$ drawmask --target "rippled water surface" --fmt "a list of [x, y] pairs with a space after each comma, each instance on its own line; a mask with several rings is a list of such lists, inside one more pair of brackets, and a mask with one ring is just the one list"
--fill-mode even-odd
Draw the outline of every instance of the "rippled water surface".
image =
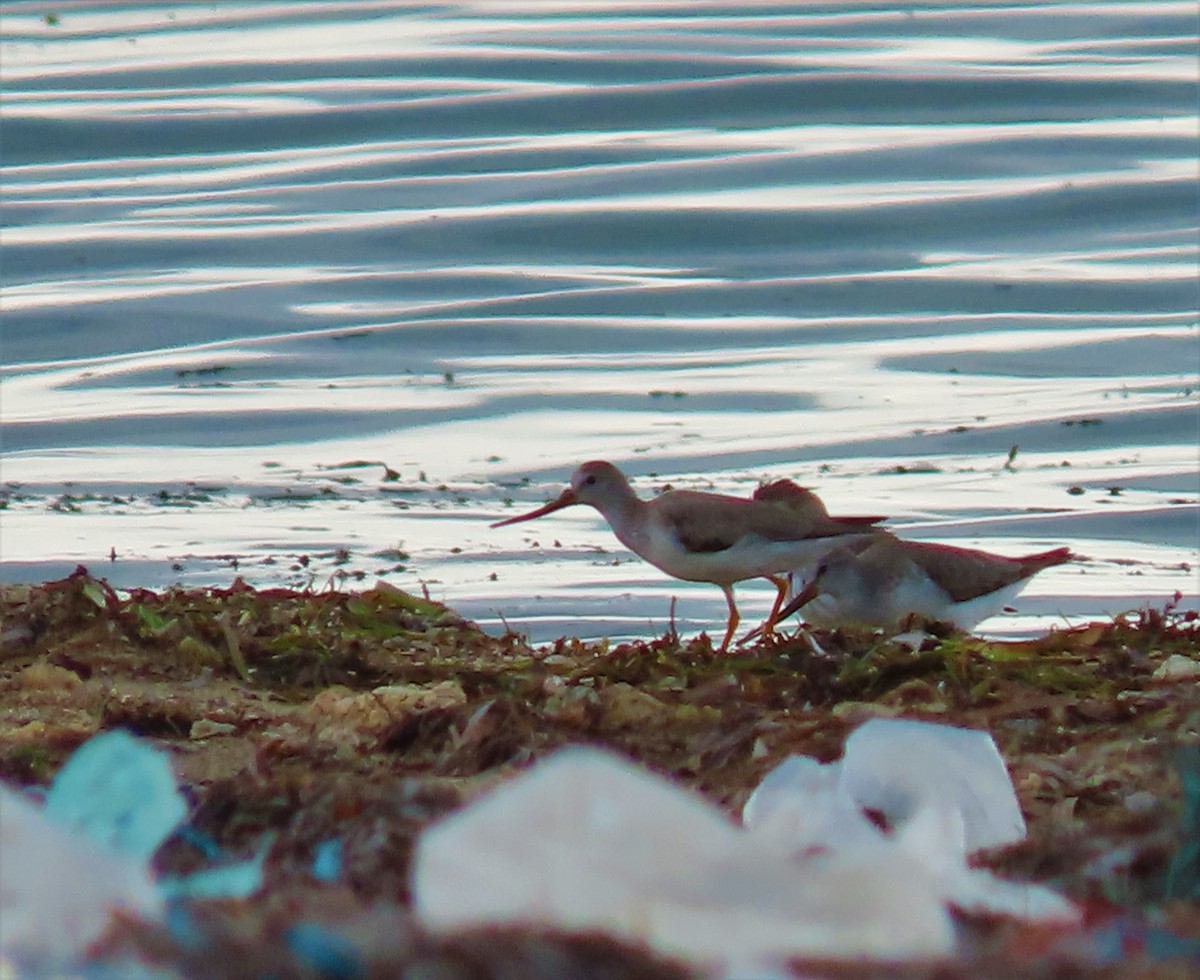
[[[595, 512], [575, 508], [535, 523], [489, 531], [488, 522], [550, 498], [582, 459], [613, 459], [646, 496], [667, 484], [748, 494], [762, 478], [788, 476], [817, 490], [835, 513], [887, 513], [902, 534], [1017, 553], [1069, 543], [1083, 558], [1036, 577], [1014, 614], [984, 624], [991, 633], [1021, 633], [1182, 596], [1196, 606], [1198, 557], [1197, 18], [1193, 2], [929, 3], [554, 2], [376, 3], [0, 3], [2, 104], [3, 577], [39, 581], [85, 563], [118, 585], [368, 583], [379, 577], [449, 602], [480, 622], [549, 636], [648, 635], [665, 630], [673, 596], [680, 630], [720, 629], [725, 603], [716, 587], [675, 582], [623, 551]], [[765, 611], [773, 590], [749, 582], [739, 590], [746, 620]]]

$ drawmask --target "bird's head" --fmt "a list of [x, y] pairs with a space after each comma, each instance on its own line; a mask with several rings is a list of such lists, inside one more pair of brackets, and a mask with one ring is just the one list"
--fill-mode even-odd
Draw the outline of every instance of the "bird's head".
[[618, 468], [606, 461], [590, 461], [579, 466], [572, 475], [570, 485], [556, 499], [529, 513], [491, 524], [493, 528], [505, 526], [534, 519], [575, 504], [589, 504], [604, 513], [610, 505], [633, 493], [628, 483]]

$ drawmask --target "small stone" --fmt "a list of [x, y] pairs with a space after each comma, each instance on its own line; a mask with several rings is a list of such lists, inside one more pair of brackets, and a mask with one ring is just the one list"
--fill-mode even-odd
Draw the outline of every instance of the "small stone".
[[70, 691], [79, 688], [83, 683], [79, 676], [67, 669], [44, 661], [39, 661], [21, 670], [16, 679], [22, 688], [28, 690], [49, 690]]
[[624, 682], [618, 682], [607, 687], [598, 692], [604, 720], [609, 726], [617, 728], [629, 728], [656, 724], [664, 719], [666, 712], [665, 705], [654, 696]]
[[1153, 793], [1146, 790], [1140, 790], [1128, 794], [1124, 799], [1124, 806], [1131, 813], [1139, 815], [1147, 815], [1153, 812], [1159, 799]]
[[548, 697], [543, 708], [543, 716], [558, 723], [581, 729], [589, 726], [596, 714], [600, 711], [598, 698], [596, 692], [590, 688], [577, 686], [568, 686]]
[[381, 686], [367, 692], [357, 692], [342, 686], [333, 686], [318, 693], [311, 702], [310, 711], [322, 728], [322, 737], [337, 741], [342, 738], [337, 733], [328, 730], [330, 725], [355, 732], [361, 735], [378, 736], [408, 716], [439, 708], [457, 707], [466, 703], [467, 697], [461, 685], [453, 681], [443, 681], [430, 686], [404, 684]]
[[206, 718], [201, 718], [192, 723], [189, 732], [189, 739], [200, 740], [215, 736], [220, 736], [234, 734], [237, 730], [236, 726], [228, 723], [214, 721]]
[[1161, 683], [1173, 683], [1188, 680], [1194, 680], [1200, 676], [1200, 662], [1181, 654], [1173, 654], [1164, 661], [1153, 673], [1152, 680]]
[[904, 709], [900, 706], [869, 702], [855, 701], [843, 701], [834, 705], [831, 712], [834, 717], [842, 720], [851, 725], [859, 725], [873, 718], [893, 718], [903, 713]]
[[674, 718], [677, 723], [698, 725], [715, 724], [719, 723], [723, 716], [720, 708], [710, 705], [683, 704], [674, 709]]
[[1071, 796], [1059, 800], [1050, 808], [1049, 820], [1059, 827], [1073, 826], [1076, 822], [1076, 809], [1079, 798]]

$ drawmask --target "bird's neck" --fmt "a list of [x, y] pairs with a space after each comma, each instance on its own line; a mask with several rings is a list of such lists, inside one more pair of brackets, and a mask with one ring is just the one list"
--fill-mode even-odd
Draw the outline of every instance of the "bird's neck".
[[637, 538], [645, 523], [647, 502], [638, 498], [631, 488], [626, 487], [625, 491], [605, 501], [602, 507], [597, 507], [618, 538], [628, 546], [632, 546], [630, 538]]

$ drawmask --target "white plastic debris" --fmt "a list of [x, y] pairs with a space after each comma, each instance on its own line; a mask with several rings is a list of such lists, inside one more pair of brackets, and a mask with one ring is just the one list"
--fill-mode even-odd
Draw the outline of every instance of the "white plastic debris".
[[168, 899], [183, 897], [244, 897], [260, 887], [269, 840], [251, 860], [205, 869], [183, 878], [156, 882], [148, 866], [151, 857], [186, 817], [186, 804], [177, 786], [166, 752], [120, 729], [95, 735], [72, 755], [53, 780], [43, 808], [0, 785], [0, 976], [5, 962], [12, 962], [38, 977], [70, 973], [86, 960], [89, 946], [103, 933], [116, 909], [145, 918], [158, 918]]
[[[842, 854], [878, 854], [883, 861], [893, 852], [902, 852], [917, 864], [917, 873], [943, 901], [960, 909], [1041, 920], [1075, 922], [1079, 915], [1072, 904], [1047, 888], [1002, 880], [987, 871], [968, 867], [967, 856], [978, 850], [1023, 840], [1026, 826], [1006, 768], [992, 738], [985, 732], [904, 719], [870, 719], [847, 738], [843, 758], [826, 766], [806, 757], [792, 756], [766, 776], [743, 808], [743, 823], [748, 829], [788, 844], [795, 853], [818, 847]], [[866, 816], [872, 810], [885, 820], [886, 832]]]
[[422, 834], [414, 857], [413, 890], [416, 913], [428, 928], [444, 930], [494, 923], [547, 925], [568, 930], [602, 930], [712, 971], [763, 976], [794, 956], [898, 958], [936, 956], [950, 952], [954, 935], [948, 912], [935, 894], [914, 881], [910, 858], [900, 854], [890, 866], [871, 860], [793, 857], [773, 836], [748, 834], [699, 797], [616, 756], [591, 748], [568, 748]]
[[107, 927], [113, 911], [118, 909], [146, 918], [155, 918], [162, 912], [162, 900], [146, 864], [114, 853], [45, 815], [44, 810], [12, 790], [0, 786], [0, 955], [18, 964], [36, 964], [43, 972], [78, 960]]
[[[782, 820], [789, 808], [800, 813], [787, 815], [789, 820], [813, 820], [813, 811], [833, 820], [832, 835], [857, 833], [863, 823], [875, 830], [862, 814], [865, 809], [879, 812], [892, 830], [900, 830], [921, 810], [930, 808], [958, 815], [959, 820], [943, 819], [944, 829], [961, 834], [959, 851], [968, 852], [1022, 840], [1027, 830], [1007, 770], [992, 738], [985, 732], [904, 719], [871, 719], [854, 731], [846, 741], [843, 758], [831, 766], [820, 766], [808, 757], [793, 756], [767, 775], [744, 807], [743, 821], [748, 828]], [[818, 785], [828, 797], [818, 800], [813, 791]], [[799, 839], [803, 847], [813, 842]]]
[[775, 837], [796, 854], [808, 849], [828, 849], [834, 845], [849, 849], [875, 844], [879, 839], [879, 832], [858, 803], [839, 785], [840, 765], [824, 765], [807, 756], [790, 756], [767, 774], [745, 804], [742, 815], [744, 826]]
[[[790, 958], [929, 958], [953, 952], [951, 906], [1064, 922], [1077, 922], [1075, 907], [1049, 889], [1006, 881], [966, 865], [970, 851], [1021, 839], [1025, 826], [1002, 759], [987, 734], [912, 721], [878, 720], [865, 724], [847, 740], [845, 757], [831, 766], [794, 756], [768, 775], [746, 805], [742, 829], [700, 798], [630, 762], [594, 748], [565, 749], [423, 833], [414, 855], [413, 892], [416, 915], [432, 930], [449, 930], [497, 923], [607, 932], [713, 973], [754, 977], [779, 972]], [[882, 830], [864, 810], [878, 811], [888, 827]]]
[[119, 729], [92, 737], [72, 755], [53, 780], [42, 808], [15, 792], [0, 786], [0, 954], [37, 972], [65, 969], [84, 958], [89, 946], [102, 934], [116, 909], [148, 918], [158, 917], [165, 901], [147, 865], [153, 854], [186, 816], [186, 807], [165, 754]]

